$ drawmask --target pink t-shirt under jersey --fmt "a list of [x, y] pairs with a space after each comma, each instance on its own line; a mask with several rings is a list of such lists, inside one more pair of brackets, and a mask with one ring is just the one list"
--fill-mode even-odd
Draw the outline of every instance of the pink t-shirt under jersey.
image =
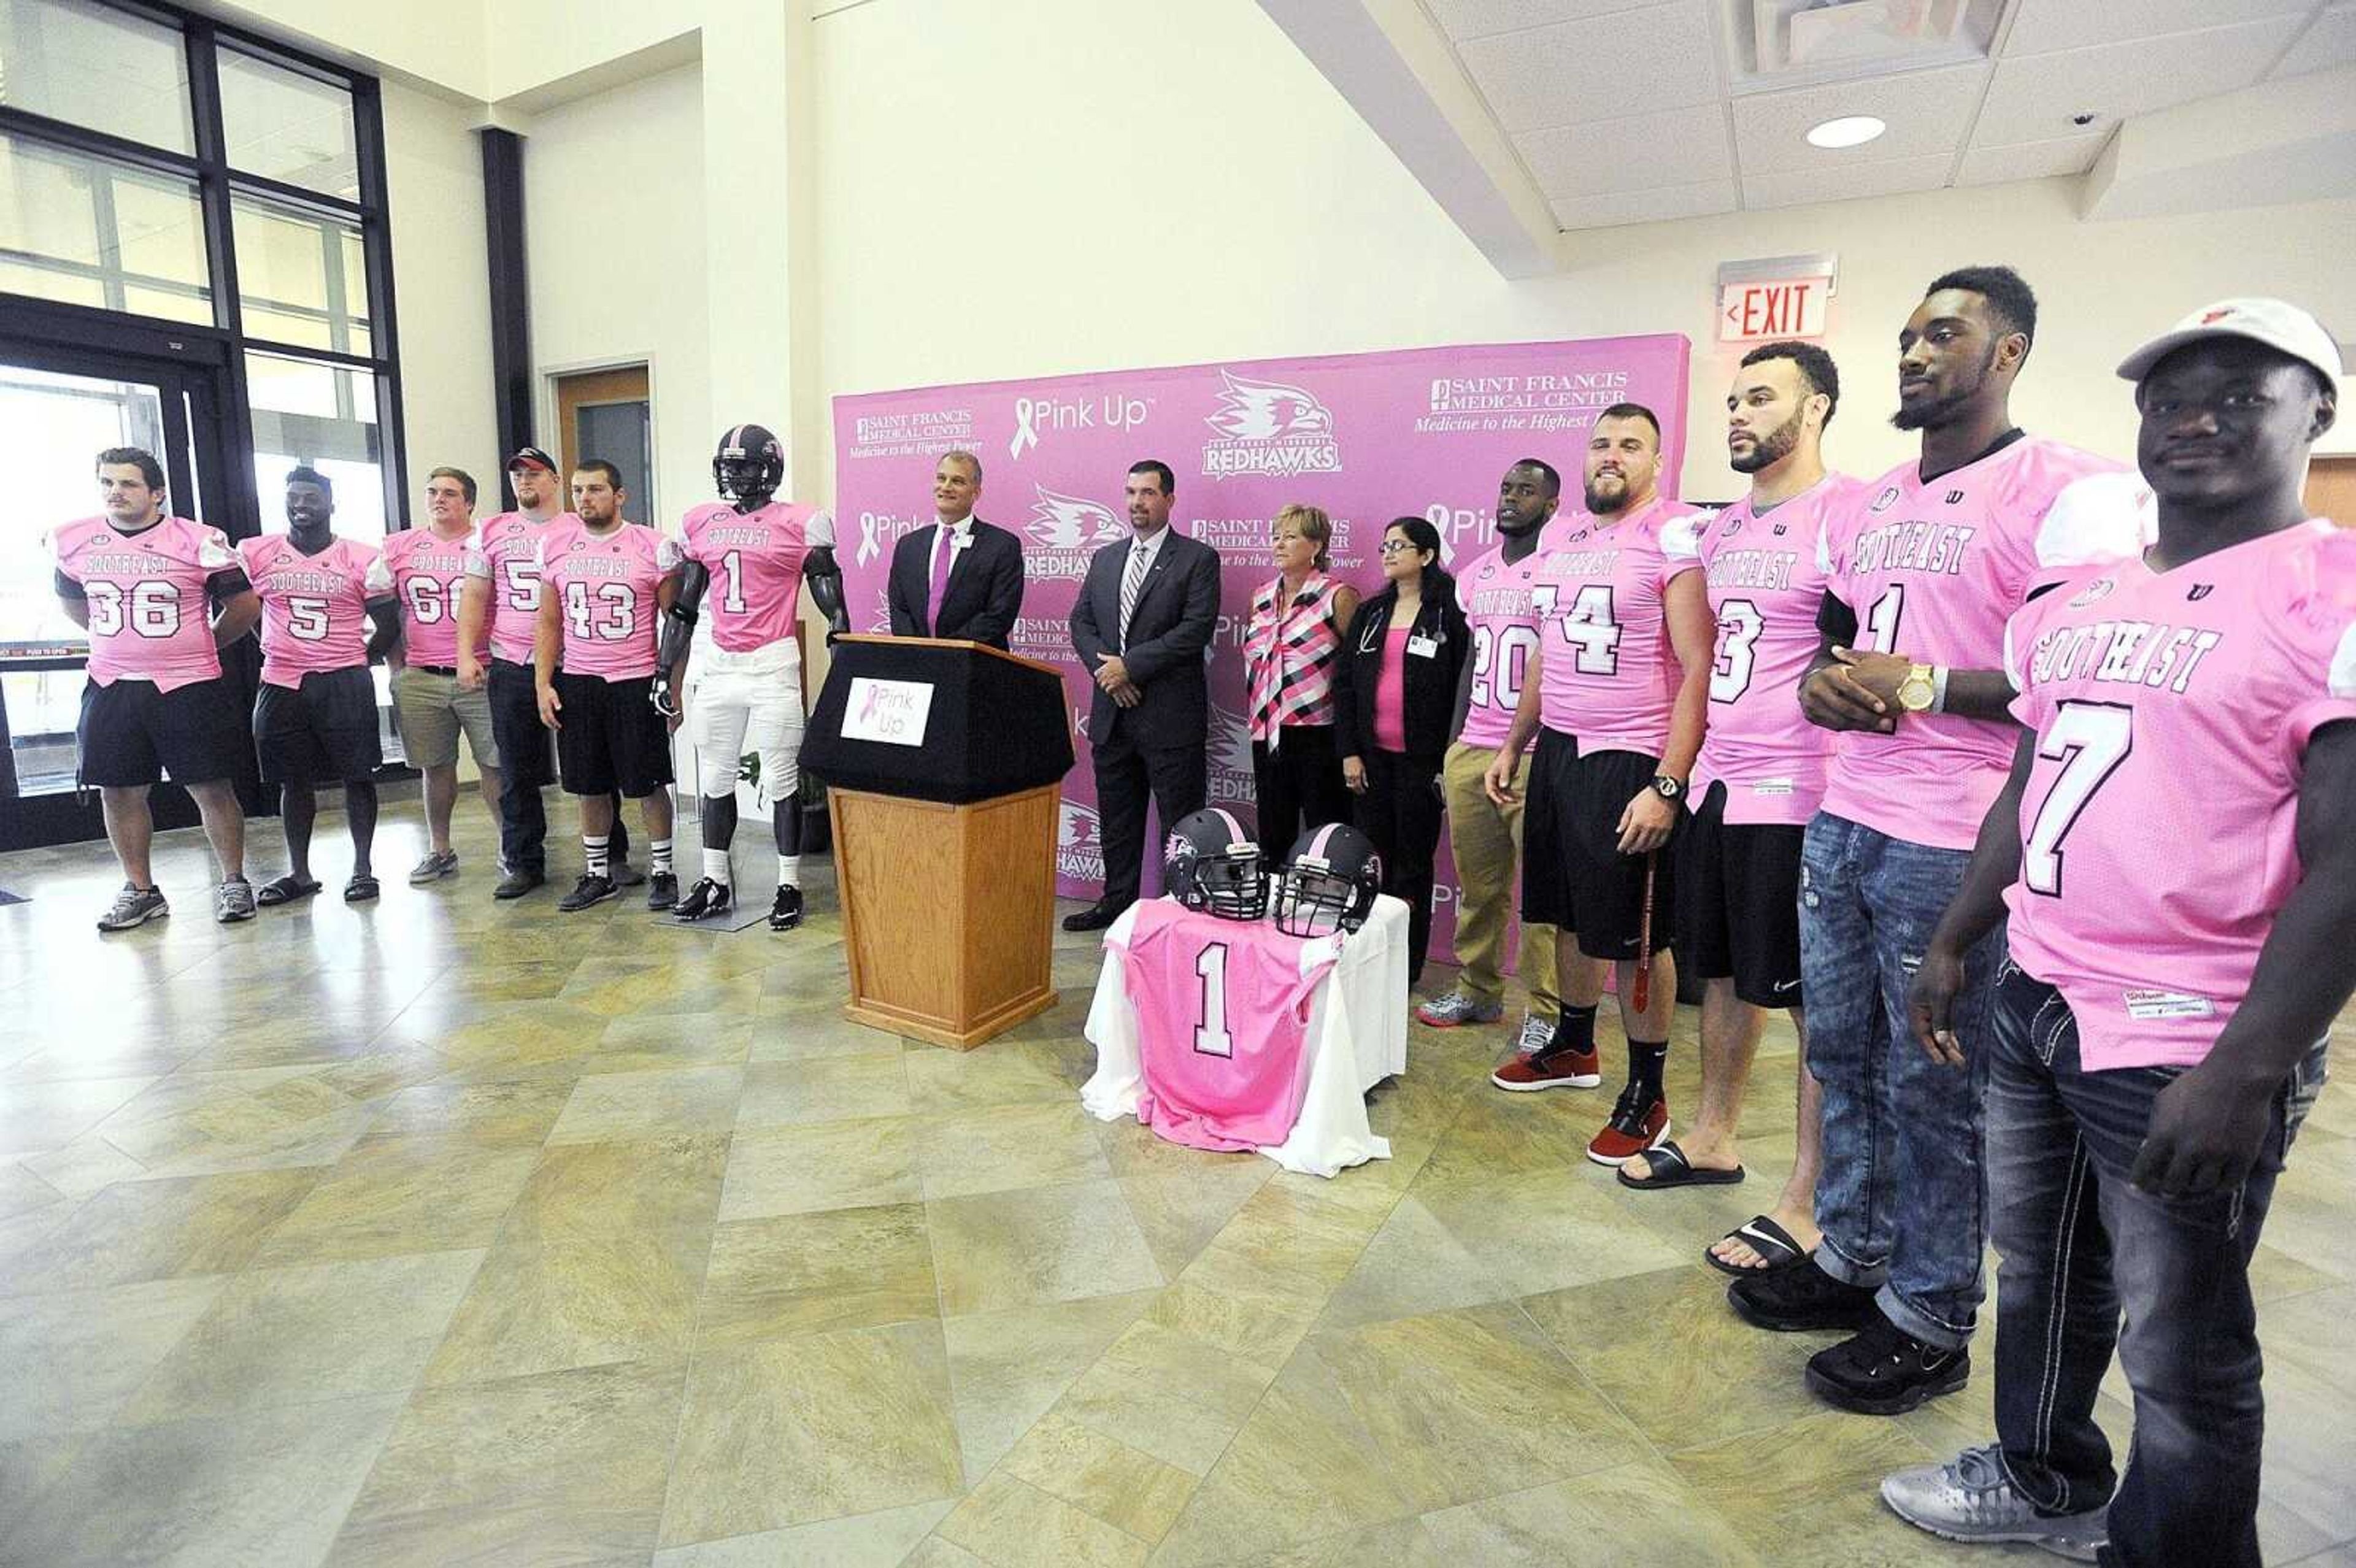
[[1658, 758], [1665, 744], [1680, 671], [1669, 645], [1664, 608], [1667, 582], [1697, 565], [1696, 538], [1700, 519], [1666, 500], [1656, 500], [1633, 514], [1612, 519], [1580, 512], [1552, 527], [1531, 592], [1541, 627], [1541, 722], [1545, 728], [1576, 737], [1581, 752], [1624, 751]]
[[2005, 636], [2005, 667], [2019, 694], [2011, 711], [2036, 733], [2039, 752], [2021, 802], [2022, 874], [2007, 894], [2012, 960], [2061, 991], [2075, 1017], [2087, 1069], [2198, 1064], [2246, 997], [2261, 947], [2301, 873], [2294, 833], [2305, 750], [2316, 729], [2356, 718], [2356, 539], [2314, 520], [2156, 573], [2139, 559], [2076, 573], [2014, 615]]
[[[2132, 557], [2150, 538], [2155, 518], [2148, 489], [2116, 463], [2050, 440], [2024, 436], [1971, 464], [1925, 482], [1911, 461], [1864, 488], [1846, 512], [1828, 516], [1820, 542], [1828, 591], [1856, 613], [1858, 648], [1898, 653], [1922, 664], [1985, 670], [1998, 667], [2005, 622], [2037, 586], [2069, 568]], [[1968, 849], [2010, 766], [2016, 731], [2007, 722], [1928, 713], [1902, 717], [1894, 734], [1847, 731], [1837, 736], [1823, 809], [1894, 837], [1934, 848]]]
[[1412, 626], [1395, 626], [1385, 630], [1383, 653], [1374, 693], [1372, 739], [1376, 749], [1403, 753], [1407, 747], [1404, 710], [1406, 663]]
[[774, 500], [751, 514], [741, 514], [726, 503], [713, 502], [691, 510], [681, 524], [683, 557], [703, 565], [712, 580], [701, 605], [715, 647], [733, 652], [751, 652], [793, 636], [805, 558], [810, 550], [834, 544], [833, 522], [827, 512]]
[[262, 682], [296, 688], [307, 674], [366, 666], [369, 628], [367, 603], [390, 597], [393, 587], [378, 549], [358, 541], [337, 537], [318, 555], [304, 555], [285, 535], [267, 535], [242, 540], [237, 549], [262, 603]]
[[1833, 734], [1806, 721], [1794, 695], [1821, 643], [1816, 622], [1826, 581], [1817, 547], [1826, 517], [1852, 503], [1862, 483], [1836, 473], [1760, 515], [1747, 496], [1706, 521], [1697, 545], [1717, 632], [1705, 737], [1691, 782], [1690, 797], [1698, 803], [1714, 781], [1728, 786], [1722, 819], [1730, 824], [1805, 825], [1823, 796]]
[[1297, 1119], [1307, 1083], [1306, 1027], [1312, 992], [1339, 957], [1338, 939], [1286, 936], [1268, 922], [1243, 923], [1189, 910], [1166, 898], [1140, 903], [1126, 944], [1117, 944], [1139, 1027], [1140, 1065], [1144, 1086], [1136, 1115], [1165, 1139], [1205, 1149], [1239, 1150], [1281, 1145]]
[[467, 575], [486, 581], [490, 592], [489, 625], [491, 651], [496, 658], [527, 666], [533, 661], [540, 586], [537, 551], [541, 532], [571, 513], [541, 523], [518, 511], [498, 514], [481, 524], [465, 561]]
[[[474, 528], [453, 539], [444, 539], [428, 526], [402, 530], [388, 537], [381, 551], [402, 612], [404, 659], [412, 665], [453, 668], [456, 662], [458, 605], [468, 553], [477, 546]], [[477, 650], [478, 658], [488, 652], [487, 623], [484, 641]]]
[[[1544, 535], [1537, 548], [1513, 563], [1505, 560], [1502, 546], [1491, 549], [1467, 568], [1458, 583], [1471, 634], [1472, 671], [1465, 718], [1459, 739], [1468, 746], [1494, 750], [1505, 744], [1538, 637], [1537, 618], [1530, 592], [1545, 551]], [[1549, 523], [1545, 534], [1551, 535], [1559, 524]]]
[[88, 613], [89, 678], [102, 688], [125, 677], [151, 680], [163, 692], [219, 677], [221, 667], [209, 620], [209, 580], [241, 564], [220, 530], [184, 518], [169, 516], [146, 528], [125, 533], [102, 515], [66, 525], [55, 530], [48, 542], [59, 571], [82, 587]]
[[650, 677], [658, 666], [659, 621], [657, 592], [663, 578], [678, 569], [677, 546], [646, 525], [622, 522], [603, 535], [594, 534], [577, 516], [567, 514], [551, 522], [540, 539], [537, 560], [543, 591], [558, 597], [562, 634], [561, 662], [565, 673], [620, 680]]

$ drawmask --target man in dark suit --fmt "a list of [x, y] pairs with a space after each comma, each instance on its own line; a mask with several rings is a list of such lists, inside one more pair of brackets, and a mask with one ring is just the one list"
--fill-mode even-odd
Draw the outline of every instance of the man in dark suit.
[[1208, 702], [1205, 656], [1218, 613], [1220, 558], [1214, 547], [1178, 535], [1169, 527], [1175, 479], [1166, 464], [1146, 459], [1130, 469], [1125, 491], [1132, 538], [1098, 550], [1069, 622], [1074, 646], [1096, 682], [1088, 727], [1102, 829], [1107, 889], [1099, 903], [1066, 917], [1064, 929], [1085, 932], [1108, 927], [1139, 896], [1149, 786], [1164, 829], [1206, 805]]
[[894, 635], [971, 639], [1006, 651], [1023, 596], [1024, 581], [1021, 546], [1014, 535], [972, 516], [983, 485], [981, 464], [972, 453], [957, 449], [942, 455], [935, 475], [936, 526], [903, 536], [895, 547], [888, 578], [887, 597], [891, 631]]

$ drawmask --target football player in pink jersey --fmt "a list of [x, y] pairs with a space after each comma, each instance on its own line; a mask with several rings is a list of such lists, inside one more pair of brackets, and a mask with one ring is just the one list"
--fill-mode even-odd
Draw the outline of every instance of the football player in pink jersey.
[[95, 467], [103, 512], [53, 531], [54, 589], [67, 615], [90, 633], [90, 656], [78, 731], [80, 784], [99, 789], [108, 836], [127, 881], [98, 924], [100, 931], [126, 930], [168, 914], [168, 903], [152, 879], [150, 790], [166, 773], [194, 798], [220, 869], [215, 918], [225, 923], [252, 919], [256, 902], [243, 869], [244, 816], [232, 782], [241, 768], [245, 723], [241, 697], [220, 669], [219, 648], [244, 635], [260, 613], [259, 602], [221, 531], [166, 513], [163, 465], [142, 448], [118, 447], [98, 453]]
[[[1514, 903], [1523, 838], [1523, 811], [1519, 802], [1493, 802], [1482, 783], [1510, 728], [1539, 631], [1531, 595], [1542, 536], [1560, 507], [1561, 477], [1554, 466], [1529, 457], [1508, 467], [1500, 481], [1495, 510], [1496, 546], [1465, 568], [1458, 591], [1471, 630], [1473, 648], [1460, 676], [1452, 741], [1443, 759], [1442, 781], [1451, 851], [1460, 886], [1452, 944], [1460, 967], [1454, 987], [1418, 1007], [1416, 1017], [1429, 1027], [1443, 1029], [1494, 1021], [1503, 1016], [1502, 950]], [[1518, 971], [1530, 997], [1516, 1039], [1519, 1054], [1535, 1054], [1552, 1040], [1562, 1006], [1557, 982], [1555, 930], [1526, 920], [1521, 926]]]
[[355, 867], [342, 892], [347, 902], [365, 902], [380, 895], [370, 856], [380, 802], [373, 774], [381, 763], [376, 692], [368, 667], [394, 645], [401, 630], [390, 577], [378, 549], [334, 534], [332, 483], [314, 468], [301, 466], [287, 474], [284, 506], [290, 531], [242, 540], [238, 551], [262, 603], [262, 678], [252, 721], [263, 784], [279, 785], [289, 870], [259, 889], [258, 902], [273, 906], [307, 898], [321, 890], [309, 867], [318, 782], [341, 783]]
[[1822, 1239], [1809, 1264], [1735, 1279], [1729, 1302], [1746, 1319], [1772, 1330], [1848, 1328], [1852, 1336], [1810, 1359], [1807, 1386], [1828, 1403], [1866, 1413], [1896, 1413], [1963, 1386], [1983, 1283], [1982, 1119], [1986, 1014], [2000, 954], [1987, 942], [1974, 952], [1957, 1016], [1973, 1061], [1966, 1073], [1934, 1069], [1907, 1040], [1904, 992], [1933, 928], [1961, 881], [1974, 827], [2002, 784], [2014, 735], [2000, 655], [2005, 618], [2062, 567], [2133, 555], [2150, 522], [2149, 493], [2116, 463], [2018, 430], [2008, 400], [2036, 332], [2035, 295], [2009, 268], [1976, 266], [1938, 277], [1899, 335], [1897, 425], [1922, 432], [1922, 453], [1861, 490], [1856, 504], [1827, 518], [1819, 541], [1827, 590], [1818, 621], [1824, 645], [1799, 691], [1803, 712], [1836, 736], [1823, 805], [1805, 830], [1800, 938], [1807, 1014], [1806, 1062], [1822, 1088], [1822, 1170], [1815, 1201]]
[[1606, 1125], [1589, 1144], [1589, 1158], [1612, 1167], [1665, 1140], [1670, 1126], [1662, 1078], [1676, 987], [1669, 944], [1676, 910], [1674, 860], [1666, 855], [1702, 737], [1714, 635], [1696, 552], [1697, 519], [1657, 495], [1661, 437], [1657, 417], [1639, 404], [1608, 407], [1591, 426], [1584, 468], [1585, 513], [1556, 521], [1531, 591], [1541, 625], [1512, 725], [1483, 781], [1500, 805], [1511, 801], [1525, 752], [1535, 735], [1523, 877], [1523, 915], [1556, 926], [1564, 1004], [1554, 1039], [1537, 1054], [1513, 1057], [1491, 1074], [1497, 1087], [1521, 1092], [1601, 1084], [1593, 1035], [1607, 963], [1615, 965], [1620, 1014], [1629, 1050], [1629, 1078]]
[[650, 836], [648, 908], [672, 909], [679, 892], [671, 864], [672, 765], [668, 726], [652, 703], [659, 624], [679, 590], [677, 548], [647, 525], [625, 521], [620, 509], [626, 497], [618, 469], [607, 460], [588, 457], [576, 465], [571, 481], [574, 511], [542, 530], [536, 549], [541, 593], [535, 640], [536, 699], [542, 723], [557, 734], [561, 782], [565, 792], [580, 798], [584, 870], [574, 889], [558, 902], [561, 912], [576, 912], [617, 895], [608, 859], [618, 795], [640, 802], [643, 823]]
[[[1826, 516], [1850, 501], [1858, 482], [1826, 470], [1820, 445], [1839, 398], [1838, 372], [1830, 356], [1815, 344], [1779, 341], [1744, 355], [1727, 398], [1729, 464], [1751, 481], [1747, 496], [1708, 520], [1698, 548], [1719, 643], [1708, 685], [1708, 725], [1693, 777], [1691, 816], [1678, 840], [1677, 955], [1685, 973], [1703, 978], [1701, 1104], [1688, 1136], [1633, 1157], [1621, 1170], [1622, 1183], [1639, 1189], [1740, 1181], [1744, 1174], [1737, 1140], [1740, 1109], [1768, 1009], [1786, 1009], [1804, 1040], [1797, 889], [1804, 832], [1823, 795], [1830, 733], [1805, 722], [1792, 694], [1819, 648], [1815, 618], [1825, 588], [1815, 549]], [[1716, 1242], [1705, 1254], [1714, 1266], [1737, 1275], [1802, 1260], [1818, 1241], [1813, 1215], [1818, 1165], [1820, 1095], [1803, 1061], [1799, 1066], [1794, 1161], [1776, 1204]]]
[[[421, 772], [430, 840], [428, 855], [408, 874], [412, 885], [426, 884], [455, 872], [458, 862], [450, 832], [457, 785], [457, 745], [462, 728], [478, 767], [480, 793], [495, 824], [499, 821], [500, 768], [488, 698], [479, 684], [464, 687], [457, 677], [458, 612], [466, 578], [466, 557], [477, 544], [472, 514], [477, 490], [474, 477], [456, 467], [436, 467], [425, 485], [427, 526], [405, 528], [389, 536], [382, 549], [402, 625], [401, 644], [388, 656], [405, 756]], [[472, 650], [477, 668], [488, 651], [488, 627], [478, 623]]]
[[748, 746], [759, 759], [761, 792], [771, 803], [779, 873], [769, 926], [779, 933], [799, 925], [804, 907], [798, 882], [802, 822], [798, 761], [803, 726], [800, 650], [796, 635], [800, 589], [805, 582], [832, 636], [850, 630], [830, 514], [775, 497], [786, 476], [782, 443], [764, 426], [745, 424], [723, 432], [712, 465], [722, 500], [698, 507], [684, 518], [680, 548], [684, 560], [677, 597], [666, 613], [652, 702], [675, 725], [680, 711], [677, 699], [700, 616], [711, 623], [686, 695], [685, 713], [701, 773], [702, 874], [678, 902], [676, 916], [682, 923], [724, 916], [734, 908], [730, 852], [738, 816], [735, 792], [740, 760]]
[[[1949, 1076], [1977, 1049], [1992, 1056], [1987, 1137], [1991, 1237], [2000, 1256], [1994, 1444], [1886, 1479], [1882, 1496], [1906, 1520], [1951, 1540], [2027, 1541], [2115, 1564], [2257, 1568], [2263, 1408], [2250, 1263], [2290, 1145], [2325, 1078], [2328, 1035], [2351, 993], [2356, 937], [2356, 539], [2307, 515], [2301, 497], [2310, 444], [2332, 425], [2340, 354], [2314, 316], [2276, 299], [2218, 301], [2137, 350], [2119, 368], [2136, 387], [2139, 466], [2158, 496], [2158, 542], [2139, 559], [2076, 571], [2010, 619], [2005, 662], [2023, 733], [1957, 896], [1929, 941], [1910, 997], [1912, 1033]], [[1967, 956], [2007, 916], [2008, 953], [1984, 1046], [1963, 1034]], [[2121, 1480], [2094, 1409], [2115, 1345], [2134, 1399], [2134, 1443]]]

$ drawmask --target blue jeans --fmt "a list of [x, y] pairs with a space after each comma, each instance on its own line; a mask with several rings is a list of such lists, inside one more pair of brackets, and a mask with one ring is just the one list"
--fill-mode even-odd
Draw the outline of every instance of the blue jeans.
[[1820, 811], [1806, 829], [1802, 864], [1800, 925], [1808, 1065], [1823, 1090], [1823, 1163], [1815, 1203], [1824, 1239], [1815, 1262], [1837, 1279], [1878, 1288], [1877, 1305], [1893, 1325], [1928, 1344], [1952, 1350], [1968, 1344], [1985, 1292], [1981, 1271], [1986, 1205], [1982, 1168], [1982, 1100], [1988, 1057], [1987, 1009], [2003, 938], [1995, 933], [1968, 955], [1965, 986], [1954, 1003], [1953, 1024], [1967, 1060], [1963, 1070], [1933, 1062], [1912, 1037], [1905, 1013], [1905, 992], [1935, 926], [1961, 883], [1969, 852], [1922, 847]]
[[[2318, 1042], [2280, 1090], [2257, 1164], [2239, 1189], [2185, 1200], [2153, 1196], [2126, 1179], [2148, 1128], [2156, 1098], [2181, 1068], [2083, 1069], [2074, 1017], [2057, 991], [2007, 962], [1997, 987], [1988, 1122], [1993, 1240], [2001, 1258], [1995, 1411], [2004, 1459], [2017, 1487], [2045, 1513], [2078, 1513], [2109, 1503], [2107, 1562], [2124, 1568], [2196, 1563], [2207, 1568], [2259, 1568], [2256, 1526], [2262, 1443], [2261, 1360], [2247, 1269], [2287, 1149], [2324, 1080], [2326, 1044]], [[2115, 1489], [2110, 1446], [2094, 1421], [2094, 1398], [2116, 1345], [2135, 1397], [2135, 1439], [2125, 1479]]]

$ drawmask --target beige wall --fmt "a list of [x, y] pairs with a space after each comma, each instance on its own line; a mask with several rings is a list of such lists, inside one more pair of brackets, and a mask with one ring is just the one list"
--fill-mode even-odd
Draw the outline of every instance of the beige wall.
[[1839, 253], [1842, 277], [1828, 341], [1850, 384], [1831, 446], [1842, 466], [1870, 472], [1904, 459], [1908, 442], [1890, 428], [1895, 332], [1929, 278], [1948, 266], [1992, 260], [2016, 264], [2040, 293], [2046, 320], [2015, 411], [2028, 426], [2123, 455], [2132, 448], [2131, 406], [2110, 368], [2133, 343], [2202, 300], [2238, 292], [2287, 294], [2344, 325], [2356, 320], [2356, 201], [2122, 223], [2078, 223], [2071, 179], [1783, 210], [1597, 233], [1572, 273], [1519, 283], [1503, 281], [1250, 0], [1031, 0], [1020, 46], [1011, 48], [996, 7], [876, 0], [816, 22], [821, 389], [826, 392], [1220, 358], [1675, 329], [1697, 343], [1686, 493], [1724, 496], [1733, 485], [1713, 435], [1732, 360], [1708, 341], [1719, 261], [1826, 250]]

